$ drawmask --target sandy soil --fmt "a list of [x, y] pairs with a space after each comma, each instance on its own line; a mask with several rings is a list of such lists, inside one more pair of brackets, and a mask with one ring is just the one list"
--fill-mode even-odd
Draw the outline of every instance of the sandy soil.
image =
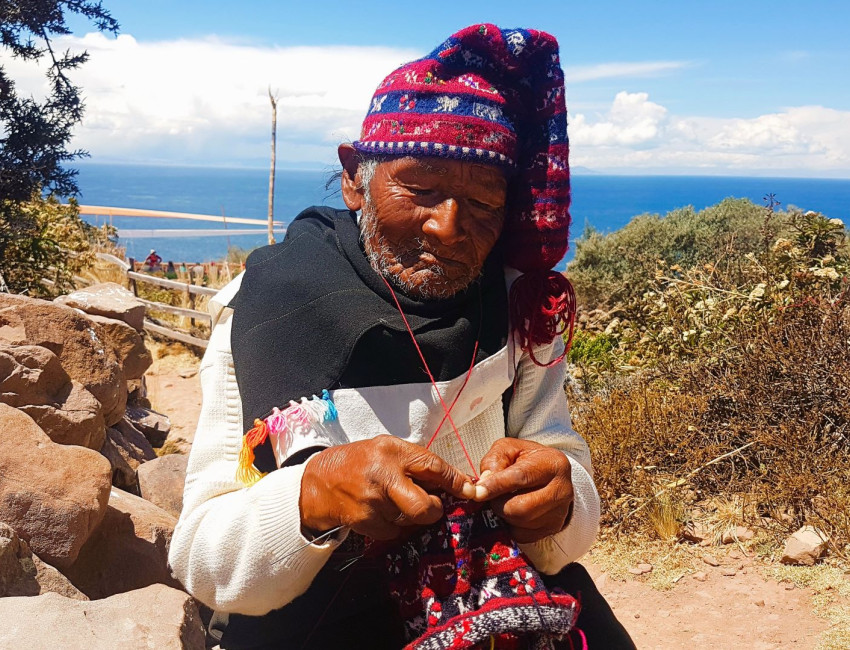
[[[648, 584], [647, 576], [622, 576], [623, 561], [616, 549], [607, 546], [594, 549], [583, 561], [618, 617], [642, 649], [667, 649], [734, 647], [761, 650], [785, 647], [816, 648], [831, 624], [813, 613], [812, 590], [762, 577], [764, 567], [733, 548], [714, 548], [705, 550], [719, 560], [721, 566], [713, 567], [699, 561], [701, 551], [695, 551], [693, 566], [682, 569], [669, 590], [658, 590]], [[154, 408], [168, 415], [174, 425], [169, 438], [187, 452], [193, 438], [201, 404], [200, 386], [197, 371], [199, 361], [189, 353], [171, 353], [157, 359], [147, 374], [148, 393]], [[706, 573], [704, 582], [694, 578], [694, 573]], [[820, 647], [841, 647], [830, 643]], [[619, 565], [620, 571], [609, 568]]]

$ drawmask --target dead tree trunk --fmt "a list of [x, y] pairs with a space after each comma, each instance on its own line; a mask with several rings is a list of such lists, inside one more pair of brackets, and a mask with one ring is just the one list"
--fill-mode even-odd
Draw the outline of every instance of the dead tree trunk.
[[275, 243], [273, 227], [274, 223], [274, 198], [275, 178], [276, 156], [276, 132], [277, 110], [277, 97], [271, 93], [270, 87], [269, 90], [269, 98], [271, 103], [272, 111], [271, 148], [271, 161], [269, 183], [268, 208], [268, 243], [271, 245]]

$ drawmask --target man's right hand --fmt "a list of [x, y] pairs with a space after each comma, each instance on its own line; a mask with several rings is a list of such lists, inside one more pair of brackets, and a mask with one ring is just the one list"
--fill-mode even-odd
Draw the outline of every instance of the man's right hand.
[[311, 457], [306, 465], [301, 485], [300, 504], [302, 528], [311, 533], [321, 533], [341, 525], [349, 527], [356, 532], [380, 540], [393, 539], [400, 534], [402, 526], [427, 525], [437, 522], [443, 514], [441, 498], [425, 490], [443, 491], [459, 498], [473, 498], [475, 490], [468, 477], [425, 448], [389, 435], [381, 435], [374, 438], [329, 448]]

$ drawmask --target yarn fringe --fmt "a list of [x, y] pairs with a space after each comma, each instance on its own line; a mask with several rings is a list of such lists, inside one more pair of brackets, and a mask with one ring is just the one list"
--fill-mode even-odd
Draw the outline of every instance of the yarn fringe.
[[291, 401], [289, 406], [282, 410], [275, 407], [270, 415], [263, 419], [255, 419], [253, 428], [244, 435], [238, 461], [236, 479], [248, 487], [254, 484], [267, 474], [261, 472], [254, 466], [255, 458], [255, 449], [271, 438], [285, 443], [305, 428], [320, 427], [325, 423], [336, 420], [339, 415], [328, 391], [323, 389], [321, 397], [314, 395], [310, 399], [302, 398], [300, 402]]
[[[556, 271], [528, 271], [515, 280], [511, 288], [509, 299], [509, 318], [522, 350], [528, 353], [535, 364], [544, 367], [550, 367], [562, 361], [570, 349], [574, 333], [576, 313], [576, 297], [572, 284], [563, 274]], [[540, 363], [533, 354], [533, 346], [550, 344], [555, 337], [567, 333], [565, 350], [559, 357], [547, 363]]]

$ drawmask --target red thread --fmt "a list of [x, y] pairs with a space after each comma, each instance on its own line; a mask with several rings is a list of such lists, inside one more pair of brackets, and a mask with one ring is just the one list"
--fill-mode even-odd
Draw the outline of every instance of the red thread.
[[445, 415], [438, 428], [427, 445], [432, 443], [445, 420], [447, 418], [451, 424], [457, 439], [472, 470], [473, 475], [476, 481], [479, 477], [467, 449], [451, 416], [451, 409], [455, 404], [461, 392], [466, 385], [473, 369], [479, 341], [476, 341], [470, 367], [463, 385], [452, 403], [451, 407], [447, 406], [418, 343], [393, 288], [384, 276], [380, 275], [390, 292], [407, 330], [410, 335], [428, 376], [443, 408]]
[[[528, 353], [535, 364], [544, 367], [551, 367], [563, 361], [571, 345], [575, 326], [576, 306], [576, 297], [572, 285], [564, 275], [555, 271], [533, 271], [525, 273], [515, 280], [510, 290], [509, 307], [509, 318], [522, 350]], [[548, 363], [540, 363], [533, 354], [533, 346], [548, 344], [568, 331], [565, 350], [559, 357]]]

